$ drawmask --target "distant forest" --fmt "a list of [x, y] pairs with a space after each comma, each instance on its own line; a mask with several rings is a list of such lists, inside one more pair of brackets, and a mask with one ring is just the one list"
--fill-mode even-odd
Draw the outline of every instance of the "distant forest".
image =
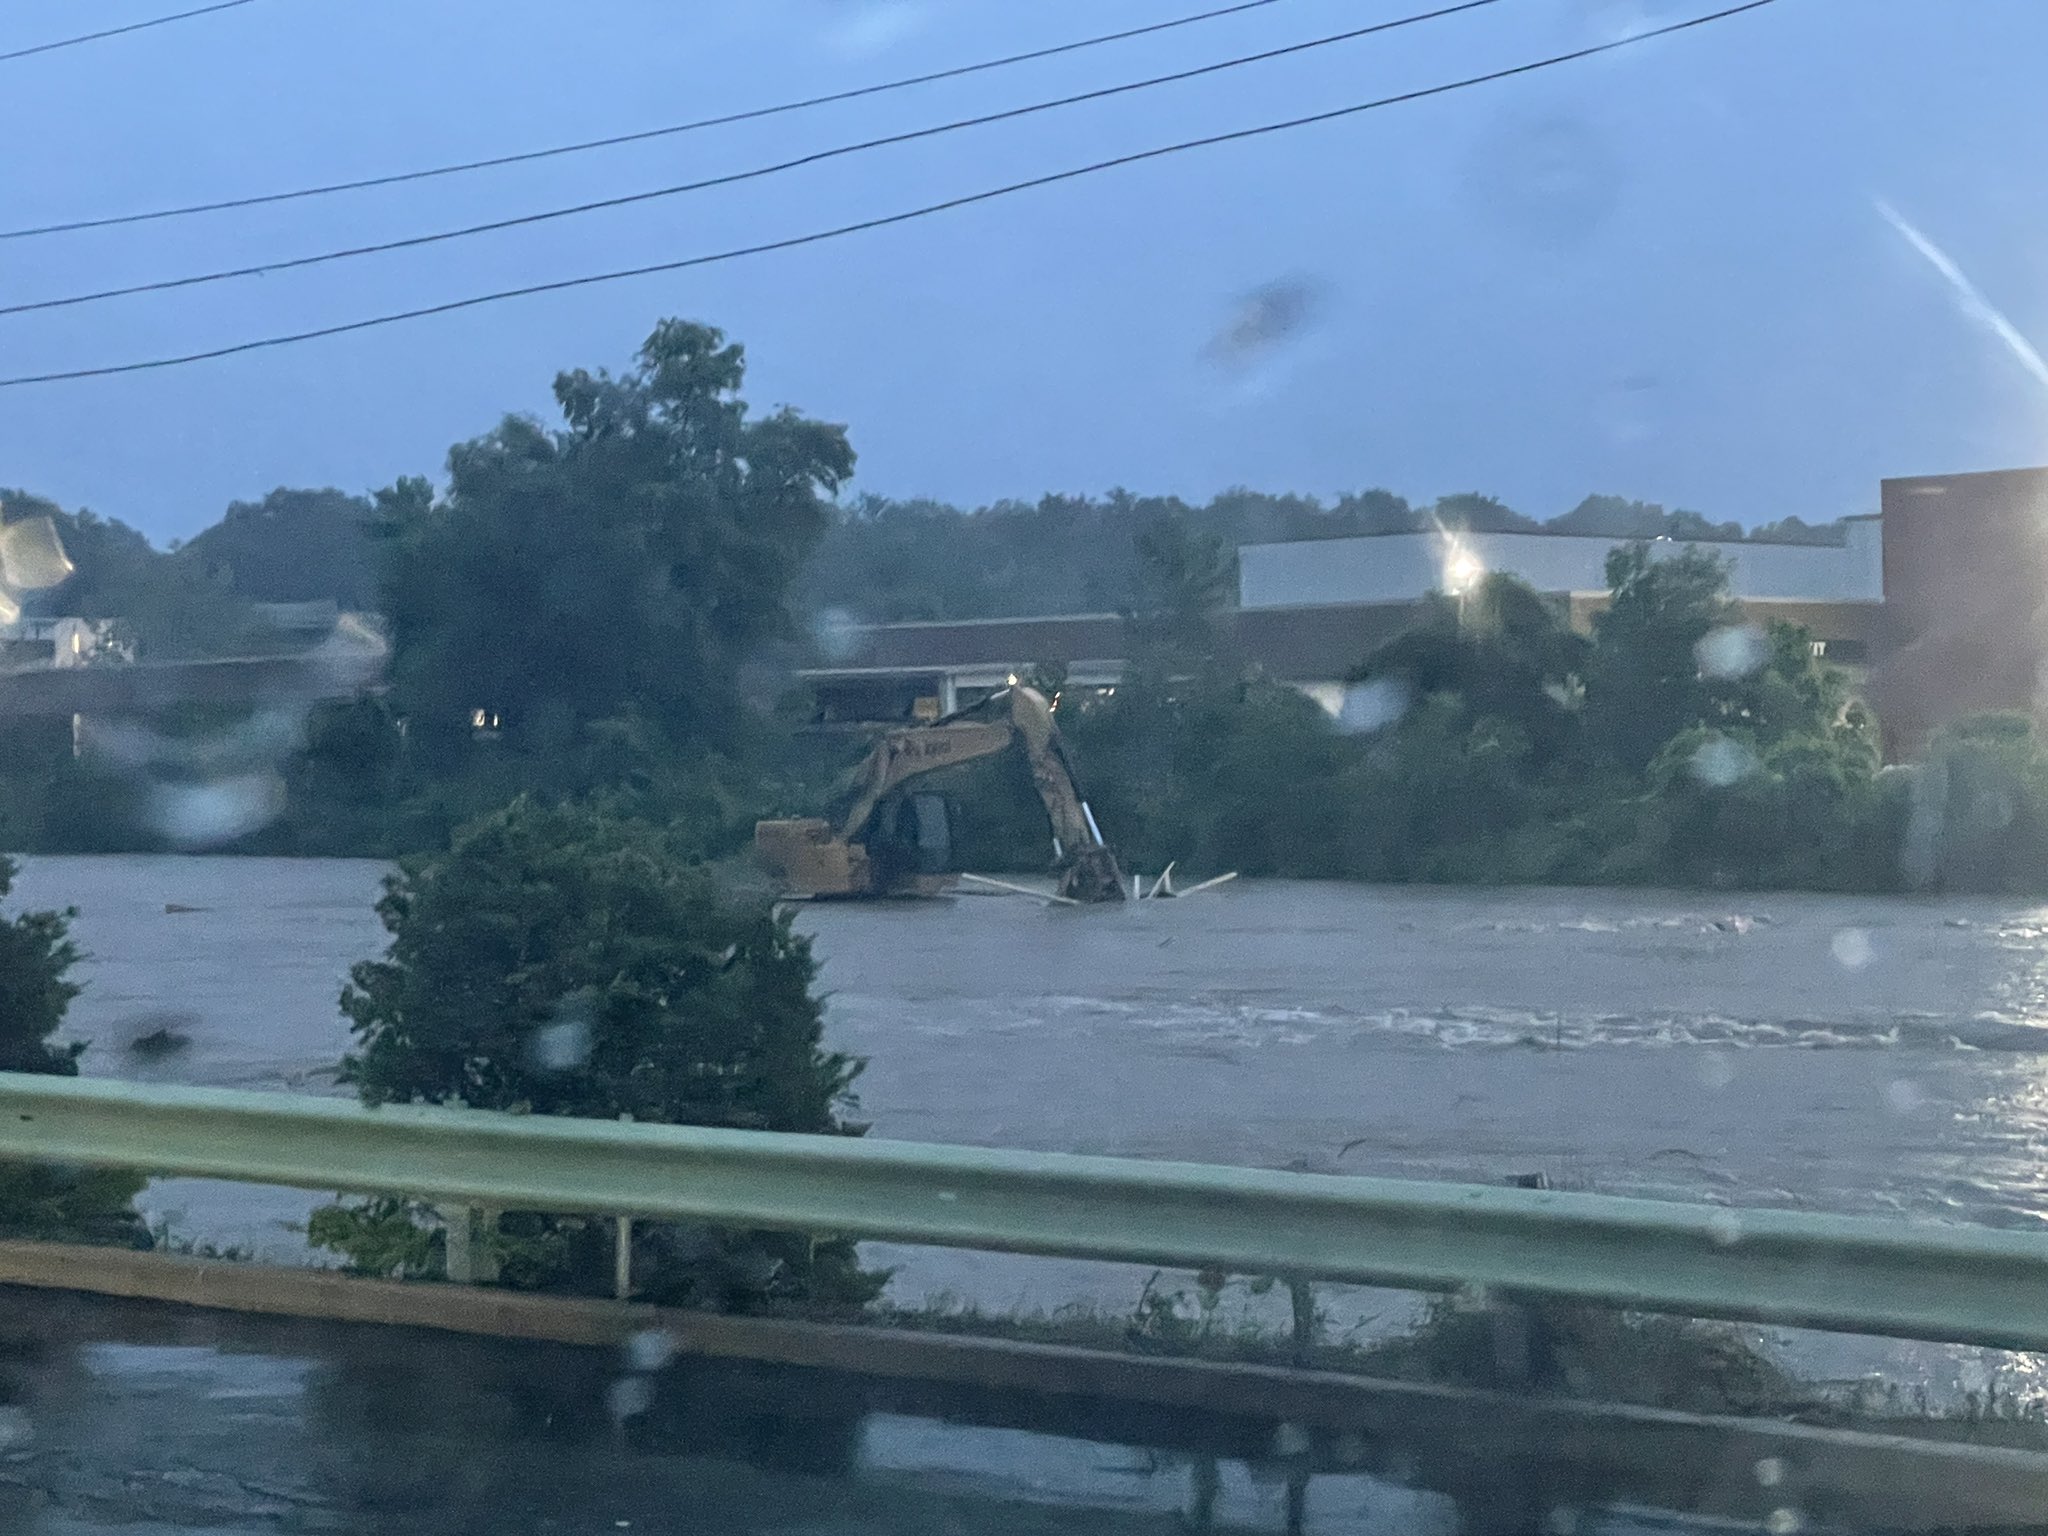
[[1125, 611], [1138, 588], [1137, 531], [1164, 520], [1233, 552], [1241, 544], [1419, 531], [1435, 527], [1482, 532], [1551, 531], [1629, 539], [1658, 537], [1841, 544], [1843, 524], [1809, 524], [1795, 516], [1750, 530], [1691, 511], [1598, 494], [1544, 523], [1485, 495], [1461, 493], [1419, 506], [1387, 490], [1367, 490], [1326, 503], [1308, 496], [1270, 494], [1238, 489], [1199, 504], [1117, 490], [1101, 498], [1049, 495], [1033, 503], [1006, 500], [971, 512], [941, 502], [862, 496], [841, 507], [797, 591], [797, 602], [813, 611], [838, 610], [868, 622], [977, 618], [1030, 614]]
[[[1002, 501], [972, 511], [930, 500], [859, 496], [839, 505], [791, 597], [798, 611], [836, 611], [871, 622], [1126, 610], [1138, 589], [1137, 532], [1165, 522], [1232, 552], [1238, 544], [1449, 528], [1482, 531], [1547, 531], [1612, 536], [1840, 543], [1842, 524], [1811, 525], [1795, 517], [1749, 530], [1690, 511], [1607, 495], [1589, 496], [1571, 510], [1544, 523], [1476, 492], [1418, 505], [1386, 490], [1369, 490], [1333, 500], [1239, 489], [1199, 504], [1117, 490], [1100, 497], [1047, 495], [1034, 502]], [[88, 512], [70, 514], [27, 492], [0, 492], [9, 516], [55, 514], [80, 572], [62, 588], [35, 600], [42, 609], [127, 620], [142, 651], [159, 657], [239, 651], [262, 642], [253, 604], [331, 599], [347, 610], [377, 609], [376, 508], [371, 499], [334, 489], [277, 489], [258, 501], [233, 503], [219, 522], [170, 551], [156, 551], [139, 531]]]

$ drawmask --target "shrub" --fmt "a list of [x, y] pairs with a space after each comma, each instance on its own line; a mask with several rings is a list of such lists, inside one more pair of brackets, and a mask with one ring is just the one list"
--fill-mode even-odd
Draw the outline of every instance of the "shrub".
[[[68, 935], [72, 911], [27, 911], [0, 922], [0, 1071], [75, 1076], [85, 1043], [53, 1044], [51, 1039], [80, 988], [68, 976], [80, 953]], [[148, 1248], [149, 1236], [131, 1202], [146, 1180], [125, 1170], [81, 1169], [42, 1164], [0, 1163], [0, 1235], [46, 1239], [99, 1240]], [[0, 898], [10, 893], [18, 865], [0, 855]]]
[[[406, 862], [378, 906], [393, 943], [384, 959], [359, 964], [341, 1000], [358, 1044], [342, 1071], [367, 1102], [425, 1102], [596, 1118], [819, 1134], [860, 1134], [843, 1116], [862, 1062], [821, 1048], [822, 1016], [809, 944], [769, 902], [729, 894], [649, 825], [578, 808], [546, 808], [524, 799], [459, 829], [447, 854]], [[737, 1308], [772, 1298], [860, 1302], [879, 1290], [879, 1280], [858, 1270], [851, 1243], [756, 1233], [695, 1232], [657, 1223], [635, 1223], [635, 1272], [640, 1295], [675, 1303]], [[604, 1291], [612, 1271], [613, 1222], [511, 1212], [500, 1221], [499, 1256], [507, 1284], [550, 1290]], [[366, 1269], [419, 1271], [439, 1262], [436, 1250], [398, 1229], [424, 1220], [417, 1208], [385, 1200], [328, 1208], [311, 1235]]]

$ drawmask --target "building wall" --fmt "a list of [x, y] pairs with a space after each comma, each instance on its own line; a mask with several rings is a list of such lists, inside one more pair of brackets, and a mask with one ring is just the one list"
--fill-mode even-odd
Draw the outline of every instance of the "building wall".
[[[1414, 600], [1433, 590], [1450, 592], [1482, 571], [1514, 573], [1541, 592], [1582, 593], [1606, 590], [1605, 562], [1618, 540], [1577, 535], [1476, 533], [1447, 536], [1431, 532], [1244, 546], [1240, 548], [1240, 606], [1247, 609], [1310, 604], [1375, 603]], [[1738, 597], [1815, 601], [1877, 601], [1883, 597], [1882, 524], [1872, 518], [1851, 521], [1847, 546], [1711, 542], [1700, 545], [1722, 554], [1732, 564], [1731, 587]], [[1692, 541], [1656, 540], [1652, 552], [1664, 557], [1694, 545]]]
[[1888, 654], [1873, 678], [1872, 689], [1891, 757], [1915, 756], [1938, 727], [1968, 714], [1991, 710], [2025, 710], [2041, 716], [2048, 697], [2043, 659], [2048, 659], [2048, 469], [2032, 469], [1886, 480], [1882, 484]]

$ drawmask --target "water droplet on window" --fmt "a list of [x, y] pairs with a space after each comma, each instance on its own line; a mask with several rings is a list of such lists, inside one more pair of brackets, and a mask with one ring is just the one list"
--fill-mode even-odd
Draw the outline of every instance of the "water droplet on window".
[[1837, 963], [1850, 970], [1858, 970], [1868, 965], [1875, 957], [1875, 950], [1867, 930], [1852, 927], [1843, 929], [1836, 933], [1830, 942], [1830, 951]]
[[677, 1340], [667, 1329], [639, 1330], [628, 1339], [625, 1352], [631, 1370], [644, 1373], [660, 1370], [672, 1361], [678, 1350]]
[[1337, 716], [1338, 729], [1354, 734], [1367, 734], [1378, 731], [1398, 722], [1410, 707], [1410, 691], [1405, 681], [1397, 678], [1376, 678], [1346, 687]]
[[18, 1406], [0, 1406], [0, 1450], [11, 1450], [24, 1448], [32, 1442], [34, 1437], [33, 1425], [27, 1413]]
[[1717, 1091], [1727, 1088], [1732, 1082], [1735, 1076], [1734, 1064], [1726, 1052], [1717, 1050], [1704, 1053], [1698, 1060], [1697, 1072], [1703, 1086], [1710, 1090]]
[[53, 518], [40, 516], [9, 523], [0, 528], [0, 573], [8, 586], [17, 590], [36, 590], [58, 585], [73, 572], [74, 566], [64, 551]]
[[1273, 1455], [1280, 1457], [1295, 1457], [1304, 1455], [1311, 1449], [1311, 1438], [1302, 1426], [1290, 1422], [1280, 1424], [1275, 1430], [1273, 1438]]
[[1731, 1211], [1721, 1210], [1714, 1213], [1708, 1220], [1707, 1227], [1710, 1240], [1717, 1246], [1726, 1247], [1733, 1246], [1740, 1241], [1742, 1234], [1740, 1218]]
[[182, 851], [218, 847], [258, 831], [283, 813], [287, 791], [282, 778], [273, 772], [240, 776], [199, 784], [160, 784], [151, 787], [145, 805], [145, 819], [163, 838]]
[[1918, 1111], [1924, 1103], [1924, 1096], [1919, 1086], [1911, 1080], [1902, 1078], [1891, 1082], [1886, 1089], [1886, 1098], [1895, 1112], [1902, 1114], [1909, 1114]]
[[1769, 642], [1762, 629], [1752, 623], [1719, 627], [1708, 633], [1695, 647], [1695, 658], [1701, 673], [1710, 678], [1730, 680], [1746, 677], [1758, 671], [1769, 658]]
[[646, 1413], [652, 1403], [652, 1388], [643, 1376], [625, 1376], [612, 1382], [606, 1392], [606, 1406], [614, 1420], [620, 1422]]
[[1765, 1522], [1765, 1528], [1770, 1536], [1794, 1536], [1803, 1528], [1803, 1521], [1798, 1511], [1790, 1508], [1782, 1507], [1772, 1511]]
[[1730, 787], [1753, 772], [1758, 765], [1755, 753], [1745, 744], [1731, 738], [1717, 735], [1703, 742], [1693, 755], [1690, 766], [1694, 777], [1701, 783], [1712, 788]]
[[1755, 1478], [1760, 1487], [1770, 1488], [1778, 1486], [1783, 1480], [1785, 1473], [1785, 1465], [1782, 1459], [1777, 1457], [1764, 1457], [1755, 1462], [1754, 1467]]
[[534, 1032], [529, 1045], [530, 1056], [535, 1069], [546, 1072], [563, 1072], [582, 1066], [588, 1061], [592, 1046], [592, 1033], [589, 1023], [582, 1019], [570, 1019], [544, 1026]]

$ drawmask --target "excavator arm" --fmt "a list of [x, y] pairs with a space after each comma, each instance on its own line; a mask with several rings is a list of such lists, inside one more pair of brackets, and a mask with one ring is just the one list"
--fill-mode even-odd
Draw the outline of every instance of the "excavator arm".
[[793, 892], [809, 895], [893, 895], [893, 881], [867, 853], [879, 811], [899, 790], [924, 775], [997, 754], [1015, 744], [1022, 750], [1052, 831], [1062, 896], [1081, 901], [1115, 901], [1125, 895], [1122, 875], [1078, 789], [1047, 700], [1035, 689], [1014, 685], [973, 706], [929, 725], [892, 730], [883, 736], [855, 772], [855, 786], [845, 811], [834, 820], [763, 821], [756, 828], [756, 852]]

